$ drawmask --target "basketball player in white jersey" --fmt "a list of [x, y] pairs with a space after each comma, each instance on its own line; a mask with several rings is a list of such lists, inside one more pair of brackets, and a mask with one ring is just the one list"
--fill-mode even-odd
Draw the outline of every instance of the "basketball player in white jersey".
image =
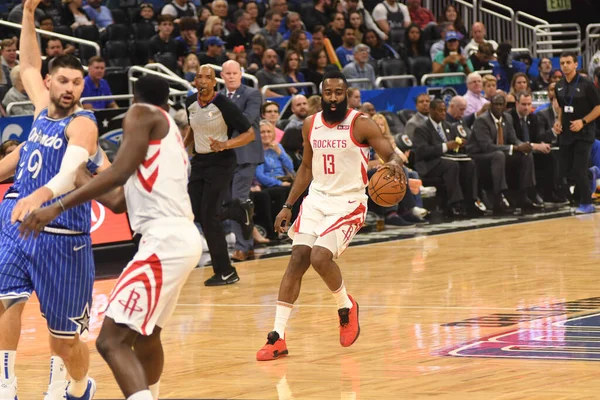
[[110, 296], [102, 328], [96, 343], [99, 352], [111, 368], [123, 393], [128, 400], [158, 400], [158, 387], [164, 361], [160, 332], [175, 308], [180, 291], [189, 274], [199, 262], [202, 247], [200, 235], [193, 222], [193, 214], [187, 190], [189, 162], [180, 133], [174, 120], [167, 114], [169, 87], [164, 79], [148, 74], [135, 83], [134, 94], [135, 103], [128, 111], [123, 122], [123, 140], [113, 164], [88, 183], [67, 195], [61, 202], [31, 213], [20, 227], [24, 235], [39, 231], [63, 211], [124, 185], [124, 194], [110, 208], [122, 212], [128, 210], [132, 230], [141, 235], [139, 250], [123, 271]]
[[367, 209], [367, 199], [365, 188], [368, 182], [367, 169], [370, 146], [386, 161], [385, 165], [397, 179], [405, 179], [402, 167], [402, 161], [394, 152], [392, 146], [372, 119], [358, 112], [347, 108], [347, 81], [342, 73], [336, 71], [325, 74], [322, 84], [322, 111], [306, 119], [303, 126], [304, 149], [303, 160], [285, 205], [276, 218], [275, 231], [283, 232], [292, 216], [291, 208], [310, 183], [309, 195], [304, 199], [297, 218], [289, 229], [289, 235], [293, 240], [291, 258], [281, 283], [277, 302], [274, 329], [268, 334], [267, 343], [257, 352], [257, 361], [273, 360], [288, 354], [285, 338], [285, 328], [294, 304], [299, 295], [302, 278], [311, 264], [331, 291], [337, 303], [340, 326], [340, 344], [345, 347], [352, 345], [359, 336], [360, 330], [358, 319], [359, 308], [357, 302], [347, 294], [340, 269], [333, 259], [340, 256], [364, 222]]

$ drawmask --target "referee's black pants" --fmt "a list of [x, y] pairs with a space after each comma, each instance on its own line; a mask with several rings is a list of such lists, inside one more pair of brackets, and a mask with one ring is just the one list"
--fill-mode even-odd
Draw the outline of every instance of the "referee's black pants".
[[590, 154], [593, 142], [577, 140], [567, 145], [561, 143], [559, 148], [560, 162], [561, 178], [566, 178], [575, 181], [576, 187], [580, 197], [579, 204], [592, 204], [590, 183], [588, 173]]
[[201, 225], [209, 250], [215, 275], [227, 275], [233, 271], [228, 252], [226, 239], [221, 217], [223, 200], [229, 191], [233, 175], [237, 165], [237, 160], [233, 149], [217, 153], [198, 154], [193, 157], [191, 163], [191, 172], [188, 189], [196, 222]]

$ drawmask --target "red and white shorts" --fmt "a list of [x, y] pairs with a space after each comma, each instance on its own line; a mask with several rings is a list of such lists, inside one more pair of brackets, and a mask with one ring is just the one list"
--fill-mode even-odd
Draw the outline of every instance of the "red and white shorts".
[[105, 315], [111, 318], [117, 323], [124, 324], [143, 335], [152, 335], [155, 326], [163, 327], [171, 316], [176, 306], [180, 292], [190, 273], [197, 265], [202, 253], [201, 237], [197, 228], [192, 221], [184, 218], [165, 218], [147, 223], [144, 227], [138, 251], [132, 260], [124, 269], [111, 293]]
[[336, 259], [344, 252], [357, 232], [361, 229], [364, 223], [367, 211], [367, 200], [366, 195], [348, 196], [326, 196], [313, 191], [304, 199], [297, 218], [289, 229], [288, 234], [293, 240], [292, 246], [296, 245], [319, 246], [329, 249]]

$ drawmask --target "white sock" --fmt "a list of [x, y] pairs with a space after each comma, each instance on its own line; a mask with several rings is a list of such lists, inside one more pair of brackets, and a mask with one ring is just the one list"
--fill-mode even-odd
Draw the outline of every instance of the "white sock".
[[129, 400], [153, 400], [153, 396], [150, 390], [144, 390], [135, 393], [126, 399]]
[[287, 303], [279, 301], [278, 300], [276, 308], [276, 314], [274, 328], [273, 330], [277, 332], [282, 340], [284, 339], [285, 331], [286, 326], [292, 310], [294, 305]]
[[152, 394], [154, 400], [158, 400], [159, 396], [159, 389], [160, 381], [159, 381], [154, 384], [149, 386], [149, 389]]
[[50, 369], [49, 386], [55, 382], [59, 382], [63, 381], [63, 382], [67, 380], [67, 371], [63, 360], [58, 356], [52, 356], [50, 362]]
[[72, 379], [69, 385], [67, 390], [68, 394], [74, 397], [81, 397], [84, 395], [88, 385], [88, 381], [89, 381], [88, 375], [86, 375], [83, 379], [79, 380]]
[[2, 368], [0, 376], [0, 383], [10, 385], [14, 382], [15, 377], [15, 369], [16, 351], [0, 351], [0, 364]]
[[334, 297], [336, 301], [338, 308], [339, 309], [344, 308], [348, 308], [348, 309], [352, 308], [352, 303], [350, 299], [347, 294], [345, 285], [343, 281], [341, 286], [338, 290], [331, 292]]

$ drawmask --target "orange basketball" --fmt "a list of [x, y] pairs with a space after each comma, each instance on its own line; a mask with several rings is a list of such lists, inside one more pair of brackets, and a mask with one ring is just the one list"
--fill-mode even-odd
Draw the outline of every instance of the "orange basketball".
[[375, 203], [383, 207], [390, 207], [399, 203], [403, 198], [407, 190], [406, 179], [403, 169], [399, 180], [395, 180], [389, 168], [384, 167], [378, 170], [370, 179], [368, 186], [368, 194]]

